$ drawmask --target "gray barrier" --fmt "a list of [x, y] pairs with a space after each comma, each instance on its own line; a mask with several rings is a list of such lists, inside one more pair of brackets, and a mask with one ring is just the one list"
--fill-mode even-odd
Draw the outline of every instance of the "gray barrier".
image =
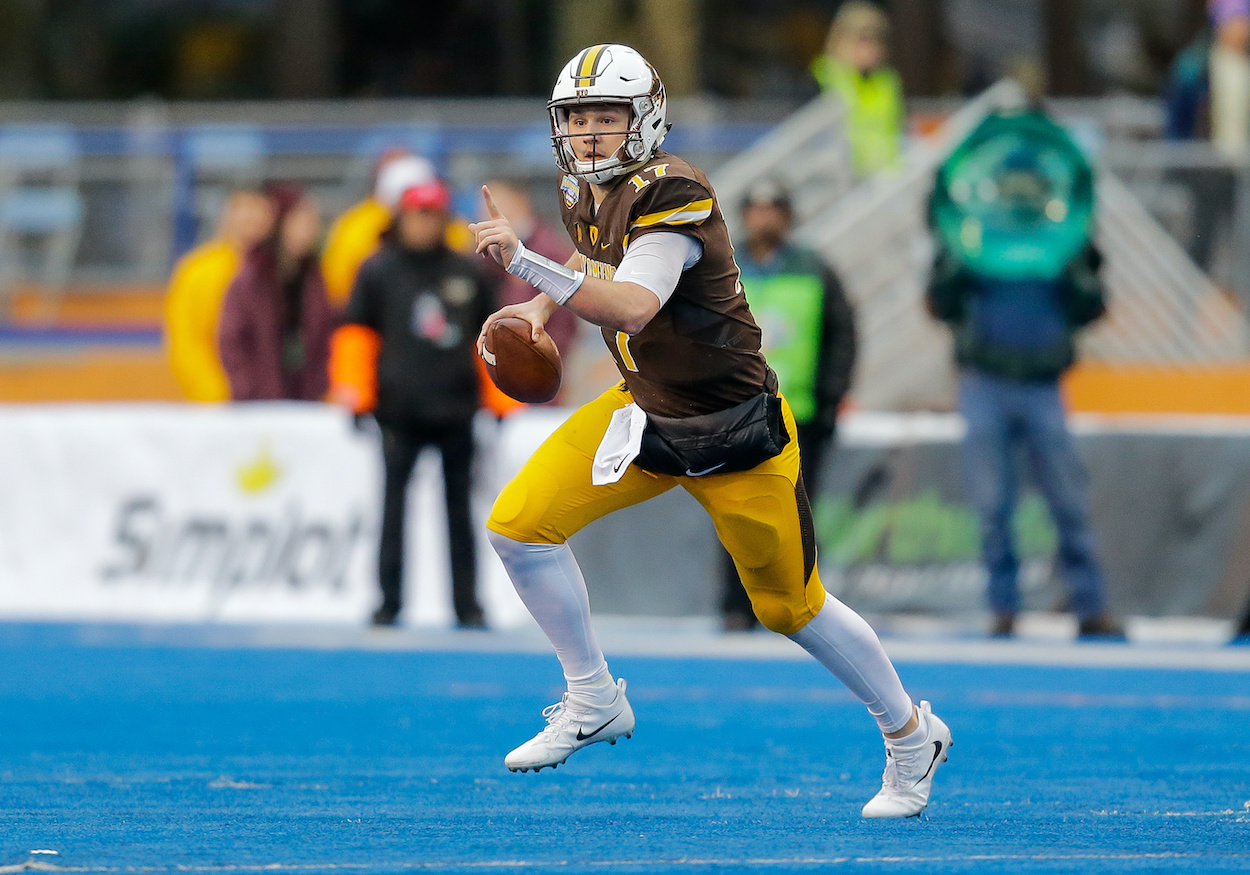
[[[1131, 615], [1236, 617], [1250, 598], [1250, 433], [1244, 425], [1111, 423], [1086, 421], [1077, 426], [1079, 448], [1091, 472], [1095, 531], [1108, 580], [1109, 601], [1117, 612]], [[961, 497], [957, 418], [932, 417], [918, 430], [912, 418], [864, 415], [847, 425], [813, 498], [822, 578], [828, 590], [865, 612], [913, 612], [954, 615], [983, 611], [984, 575], [979, 562], [976, 519]], [[579, 532], [572, 543], [584, 568], [595, 612], [668, 616], [716, 614], [719, 595], [719, 547], [707, 516], [691, 497], [677, 489], [651, 502], [619, 512]], [[1023, 566], [1021, 585], [1026, 610], [1062, 609], [1065, 589], [1051, 571], [1056, 536], [1043, 502], [1034, 490], [1023, 492], [1016, 521]]]

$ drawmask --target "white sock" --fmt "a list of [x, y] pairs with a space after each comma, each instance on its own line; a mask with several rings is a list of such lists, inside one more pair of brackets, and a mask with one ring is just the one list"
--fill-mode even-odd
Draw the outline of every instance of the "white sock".
[[914, 706], [874, 631], [858, 614], [830, 595], [817, 615], [804, 627], [789, 637], [806, 650], [854, 693], [867, 707], [885, 734], [900, 731], [913, 716]]
[[922, 743], [926, 736], [928, 730], [927, 721], [923, 711], [917, 708], [915, 712], [917, 719], [917, 728], [905, 736], [897, 738], [888, 739], [889, 745], [906, 748], [915, 747]]
[[489, 530], [488, 538], [501, 559], [520, 598], [553, 645], [564, 672], [569, 691], [582, 701], [597, 705], [607, 705], [614, 701], [617, 693], [605, 659], [590, 622], [590, 607], [584, 578], [568, 544], [524, 543]]

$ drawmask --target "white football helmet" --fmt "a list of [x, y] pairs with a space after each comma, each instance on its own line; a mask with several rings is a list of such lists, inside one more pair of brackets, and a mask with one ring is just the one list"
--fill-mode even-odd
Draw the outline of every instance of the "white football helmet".
[[[556, 163], [565, 172], [601, 186], [615, 177], [627, 175], [645, 164], [660, 146], [667, 132], [665, 89], [655, 69], [635, 49], [619, 44], [601, 44], [584, 49], [566, 64], [560, 73], [548, 104]], [[569, 110], [578, 106], [604, 103], [627, 105], [631, 112], [631, 122], [625, 141], [612, 157], [590, 161], [578, 161], [570, 145], [568, 129]]]

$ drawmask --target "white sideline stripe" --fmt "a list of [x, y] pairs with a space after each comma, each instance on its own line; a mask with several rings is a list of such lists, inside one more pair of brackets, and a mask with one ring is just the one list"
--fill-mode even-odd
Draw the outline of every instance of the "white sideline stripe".
[[1175, 817], [1194, 818], [1217, 817], [1234, 817], [1237, 822], [1247, 822], [1247, 816], [1250, 812], [1250, 802], [1246, 802], [1242, 811], [1237, 811], [1229, 809], [1214, 811], [1149, 811], [1137, 812], [1117, 810], [1103, 810], [1091, 812], [1092, 816], [1113, 817]]
[[431, 871], [469, 869], [530, 869], [548, 871], [554, 868], [567, 868], [570, 872], [582, 868], [637, 868], [641, 869], [728, 866], [771, 868], [820, 865], [858, 866], [863, 865], [1022, 862], [1162, 861], [1175, 860], [1250, 860], [1248, 852], [1089, 852], [1079, 853], [911, 855], [851, 856], [774, 858], [662, 858], [590, 861], [582, 860], [549, 860], [422, 861], [379, 863], [279, 863], [146, 866], [63, 866], [36, 861], [0, 867], [0, 873], [15, 873], [28, 871], [106, 873], [265, 872], [338, 871]]
[[[964, 693], [947, 690], [942, 699], [944, 705], [959, 703], [999, 707], [1041, 707], [1074, 709], [1119, 708], [1166, 710], [1250, 711], [1250, 696], [1226, 695], [1221, 696], [1121, 694], [976, 690]], [[842, 686], [831, 683], [827, 686], [794, 688], [781, 686], [718, 688], [715, 695], [718, 700], [757, 704], [805, 703], [822, 704], [858, 704], [858, 699]], [[710, 697], [707, 685], [683, 687], [671, 686], [648, 686], [631, 693], [631, 698], [640, 701], [671, 701], [700, 702]], [[448, 688], [450, 695], [466, 699], [508, 696], [505, 685], [452, 685]]]
[[1001, 706], [1043, 706], [1081, 709], [1096, 708], [1146, 708], [1160, 710], [1168, 710], [1181, 708], [1197, 710], [1208, 709], [1250, 711], [1250, 695], [1209, 696], [1160, 694], [1156, 695], [1021, 691], [978, 690], [966, 695], [964, 699], [978, 704]]
[[[434, 627], [372, 629], [335, 626], [170, 625], [134, 626], [101, 624], [84, 627], [77, 635], [79, 643], [98, 646], [143, 644], [159, 646], [185, 647], [471, 653], [551, 655], [551, 646], [536, 625], [488, 631], [465, 631]], [[1225, 646], [1220, 639], [1134, 641], [1127, 644], [1077, 643], [1069, 637], [1022, 636], [1010, 641], [954, 637], [936, 632], [908, 634], [905, 628], [899, 634], [881, 633], [882, 643], [892, 659], [903, 663], [1161, 669], [1250, 672], [1250, 646]], [[811, 657], [784, 636], [763, 632], [721, 634], [711, 618], [648, 618], [603, 616], [594, 621], [602, 648], [611, 656], [782, 661], [806, 661]]]
[[[1160, 646], [1042, 641], [965, 641], [945, 639], [914, 639], [883, 636], [882, 643], [892, 659], [904, 663], [936, 664], [1009, 665], [1104, 668], [1186, 669], [1250, 673], [1250, 647], [1200, 646]], [[522, 631], [461, 633], [439, 630], [360, 632], [353, 630], [324, 630], [316, 635], [289, 629], [272, 628], [259, 631], [249, 643], [266, 647], [291, 648], [551, 654], [550, 644], [540, 635]], [[597, 631], [603, 650], [614, 656], [804, 661], [811, 657], [785, 637], [763, 633], [737, 634], [693, 634], [633, 633], [609, 627]]]

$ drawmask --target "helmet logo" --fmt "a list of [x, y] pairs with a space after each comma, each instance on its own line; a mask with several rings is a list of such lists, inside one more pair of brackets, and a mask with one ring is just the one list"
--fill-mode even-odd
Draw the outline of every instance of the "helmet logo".
[[600, 44], [584, 50], [580, 58], [574, 65], [576, 72], [574, 76], [574, 87], [580, 89], [590, 88], [594, 84], [593, 80], [600, 74], [602, 64], [605, 59], [607, 44]]

